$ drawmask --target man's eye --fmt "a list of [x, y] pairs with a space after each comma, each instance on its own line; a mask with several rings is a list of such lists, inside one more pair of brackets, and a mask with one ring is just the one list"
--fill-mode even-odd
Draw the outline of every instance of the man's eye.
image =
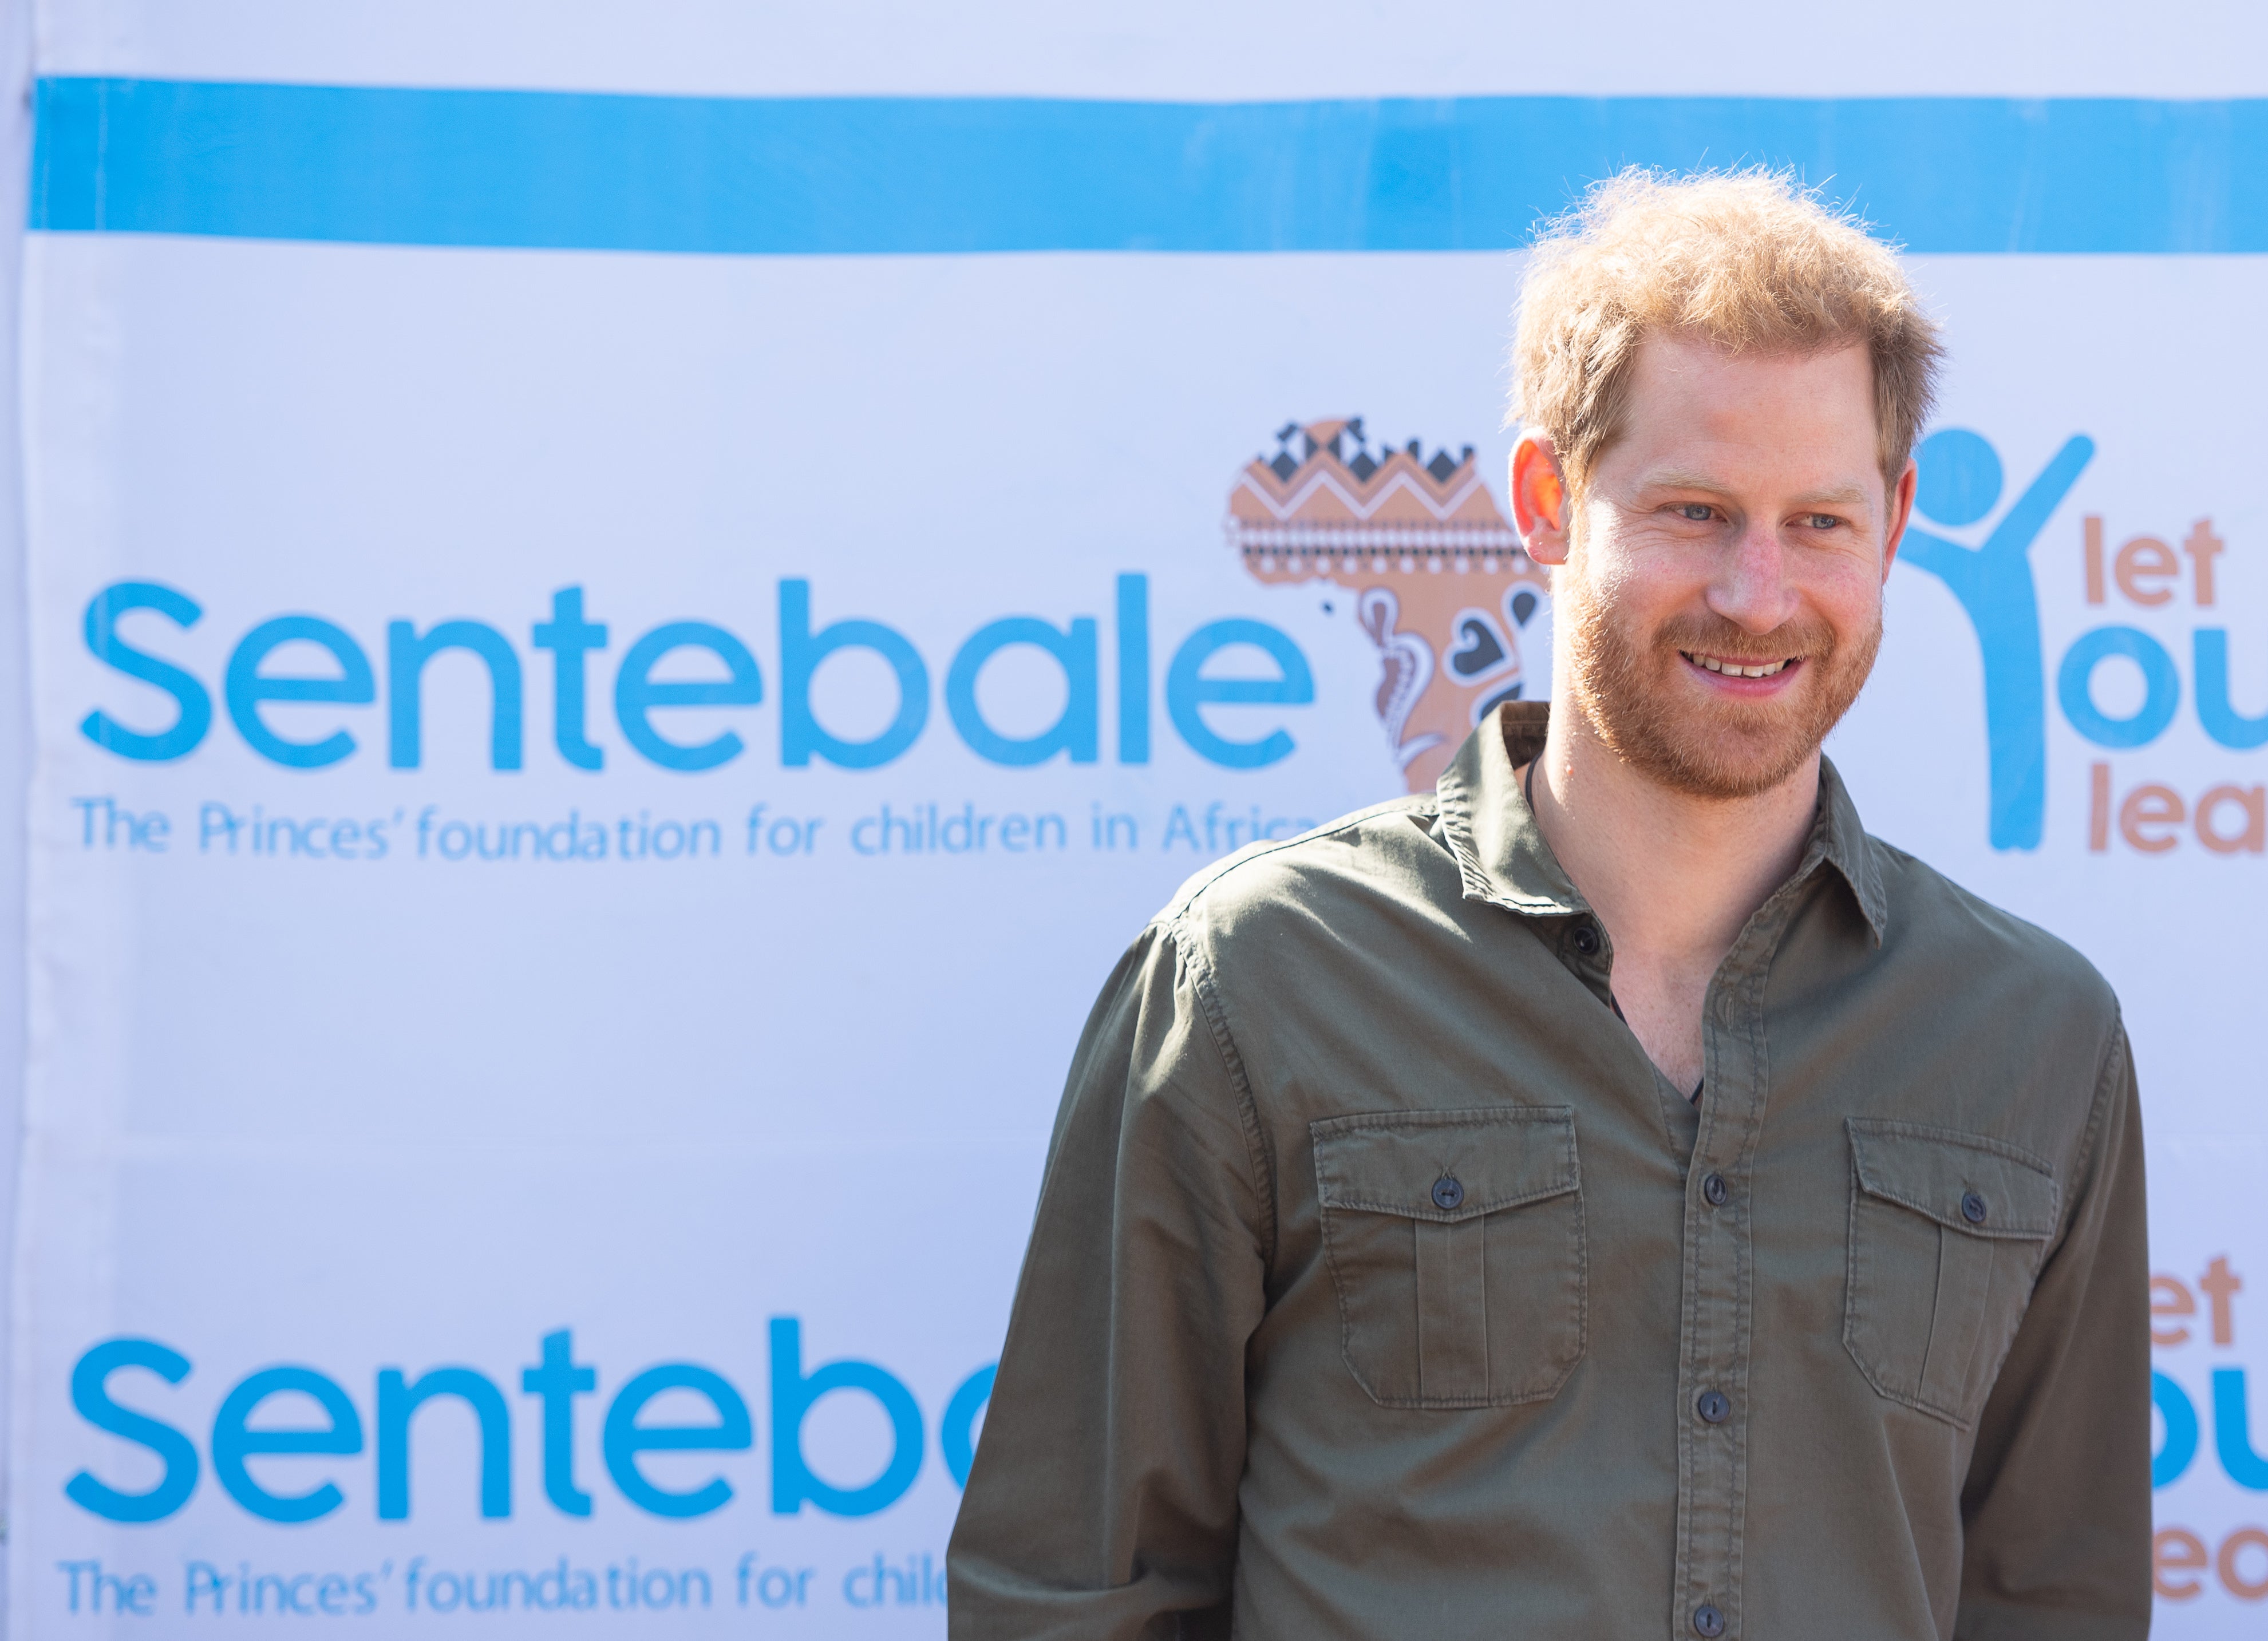
[[1712, 517], [1714, 509], [1707, 504], [1690, 503], [1678, 505], [1676, 510], [1682, 517], [1695, 522], [1706, 522]]
[[1837, 516], [1823, 514], [1813, 514], [1807, 517], [1804, 522], [1807, 527], [1815, 530], [1830, 530], [1840, 525], [1842, 521]]

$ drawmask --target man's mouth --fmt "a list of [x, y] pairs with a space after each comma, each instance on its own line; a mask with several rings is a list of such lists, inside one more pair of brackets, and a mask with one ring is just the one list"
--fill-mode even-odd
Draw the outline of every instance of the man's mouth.
[[1763, 662], [1752, 662], [1725, 659], [1704, 653], [1681, 651], [1681, 655], [1689, 662], [1702, 668], [1727, 677], [1759, 679], [1775, 676], [1789, 666], [1797, 665], [1798, 657]]

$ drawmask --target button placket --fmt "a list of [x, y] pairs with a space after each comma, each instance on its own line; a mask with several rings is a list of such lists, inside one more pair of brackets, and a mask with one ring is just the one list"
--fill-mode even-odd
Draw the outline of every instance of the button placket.
[[1687, 1249], [1680, 1367], [1681, 1394], [1689, 1414], [1679, 1424], [1681, 1485], [1676, 1578], [1680, 1598], [1672, 1634], [1727, 1635], [1739, 1608], [1746, 1462], [1746, 1422], [1731, 1418], [1736, 1400], [1745, 1393], [1750, 1299], [1750, 1232], [1746, 1198], [1736, 1196], [1732, 1181], [1745, 1176], [1766, 1096], [1762, 1015], [1764, 979], [1786, 917], [1779, 916], [1745, 931], [1713, 987], [1704, 1016], [1705, 1084], [1685, 1215]]

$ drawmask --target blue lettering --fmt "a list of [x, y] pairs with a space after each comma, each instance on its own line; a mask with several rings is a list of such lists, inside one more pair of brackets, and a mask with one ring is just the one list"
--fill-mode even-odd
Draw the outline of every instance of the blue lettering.
[[[924, 1454], [924, 1422], [919, 1403], [902, 1380], [872, 1362], [843, 1358], [804, 1371], [800, 1321], [779, 1316], [770, 1321], [774, 1512], [799, 1514], [806, 1504], [844, 1518], [873, 1514], [898, 1501], [916, 1482]], [[296, 1525], [326, 1517], [345, 1502], [342, 1488], [325, 1476], [300, 1493], [274, 1491], [252, 1475], [253, 1460], [361, 1453], [364, 1431], [355, 1404], [334, 1380], [309, 1367], [284, 1365], [251, 1372], [230, 1391], [214, 1417], [210, 1453], [214, 1475], [235, 1504], [264, 1520]], [[749, 1405], [729, 1380], [703, 1366], [677, 1362], [644, 1370], [622, 1387], [608, 1409], [601, 1433], [602, 1461], [622, 1495], [644, 1512], [673, 1520], [697, 1517], [722, 1509], [736, 1490], [721, 1475], [687, 1490], [661, 1486], [644, 1473], [639, 1458], [649, 1452], [742, 1452], [755, 1445]], [[154, 1340], [119, 1337], [89, 1349], [75, 1365], [70, 1383], [72, 1405], [92, 1426], [155, 1453], [164, 1472], [148, 1491], [124, 1493], [83, 1469], [63, 1490], [80, 1507], [113, 1522], [145, 1523], [169, 1518], [191, 1499], [200, 1478], [199, 1446], [180, 1429], [113, 1400], [108, 1380], [122, 1370], [138, 1367], [178, 1385], [192, 1372], [188, 1358]], [[410, 1519], [412, 1449], [416, 1415], [429, 1402], [454, 1398], [478, 1425], [480, 1514], [496, 1520], [511, 1517], [512, 1416], [502, 1389], [485, 1372], [450, 1365], [410, 1380], [397, 1367], [376, 1372], [376, 1516], [382, 1521]], [[521, 1388], [542, 1401], [544, 1487], [549, 1500], [567, 1515], [589, 1517], [593, 1499], [575, 1483], [573, 1398], [596, 1389], [596, 1370], [574, 1360], [571, 1332], [563, 1328], [543, 1336], [541, 1364], [522, 1371]], [[892, 1450], [880, 1474], [861, 1486], [840, 1487], [812, 1471], [802, 1450], [802, 1430], [813, 1408], [836, 1391], [868, 1396], [890, 1424]], [[966, 1486], [976, 1455], [977, 1425], [992, 1394], [998, 1364], [971, 1372], [950, 1395], [939, 1424], [939, 1451], [956, 1485]], [[706, 1400], [716, 1419], [699, 1424], [644, 1423], [650, 1403], [671, 1391], [688, 1391]], [[2196, 1448], [2195, 1418], [2180, 1390], [2161, 1386], [2176, 1469]], [[277, 1396], [307, 1397], [326, 1422], [317, 1425], [256, 1424], [261, 1408]], [[2241, 1408], [2232, 1429], [2242, 1446]]]
[[[1184, 740], [1201, 756], [1229, 769], [1256, 769], [1278, 762], [1293, 751], [1293, 739], [1281, 727], [1256, 741], [1233, 741], [1213, 732], [1200, 711], [1206, 703], [1307, 704], [1314, 700], [1313, 677], [1304, 655], [1285, 633], [1256, 620], [1233, 618], [1213, 622], [1197, 629], [1180, 648], [1169, 666], [1166, 691], [1168, 715]], [[1203, 676], [1202, 666], [1218, 651], [1237, 644], [1253, 645], [1270, 656], [1279, 671], [1273, 679], [1219, 679]]]
[[958, 1387], [948, 1402], [940, 1424], [940, 1447], [946, 1467], [957, 1484], [965, 1488], [973, 1464], [976, 1444], [972, 1432], [976, 1417], [990, 1398], [998, 1366], [996, 1363], [976, 1372]]
[[388, 627], [389, 668], [390, 762], [393, 768], [415, 769], [422, 762], [422, 674], [427, 660], [445, 650], [461, 649], [477, 655], [489, 667], [492, 693], [491, 768], [499, 770], [518, 770], [521, 766], [522, 677], [518, 655], [500, 633], [485, 623], [467, 620], [442, 622], [421, 638], [409, 621], [393, 621]]
[[64, 1486], [66, 1496], [84, 1509], [113, 1521], [140, 1524], [160, 1520], [179, 1510], [190, 1498], [198, 1480], [199, 1458], [194, 1443], [172, 1425], [116, 1403], [109, 1395], [107, 1381], [112, 1374], [128, 1367], [148, 1370], [169, 1383], [178, 1384], [192, 1371], [189, 1360], [165, 1345], [146, 1339], [122, 1338], [102, 1343], [85, 1352], [74, 1367], [70, 1383], [72, 1404], [80, 1416], [98, 1429], [151, 1450], [165, 1468], [156, 1485], [143, 1493], [128, 1493], [112, 1488], [85, 1469], [75, 1474]]
[[1129, 765], [1146, 764], [1150, 760], [1150, 656], [1148, 587], [1146, 575], [1121, 573], [1116, 581], [1116, 628], [1118, 669], [1119, 762]]
[[[779, 581], [783, 764], [806, 768], [816, 758], [848, 769], [873, 769], [903, 756], [927, 726], [931, 678], [920, 651], [902, 632], [873, 619], [846, 619], [814, 629], [810, 581], [791, 577]], [[1084, 615], [1058, 625], [1020, 614], [986, 622], [958, 649], [944, 679], [945, 706], [961, 739], [983, 759], [1009, 767], [1098, 762], [1101, 754], [1101, 622]], [[271, 703], [370, 706], [379, 692], [370, 656], [343, 626], [301, 613], [269, 619], [248, 630], [229, 656], [220, 694], [243, 740], [268, 762], [308, 770], [340, 763], [358, 750], [358, 738], [342, 726], [312, 740], [287, 736], [269, 720]], [[729, 729], [694, 745], [665, 735], [652, 715], [663, 710], [756, 706], [766, 701], [763, 673], [749, 648], [724, 626], [688, 619], [656, 627], [630, 647], [614, 681], [615, 712], [624, 736], [647, 761], [684, 773], [717, 769], [747, 751], [743, 736]], [[1308, 660], [1285, 631], [1252, 619], [1226, 619], [1199, 627], [1175, 652], [1166, 680], [1167, 711], [1185, 741], [1204, 759], [1231, 769], [1260, 769], [1290, 755], [1295, 742], [1282, 726], [1248, 740], [1216, 730], [1204, 710], [1214, 705], [1309, 705], [1315, 691]], [[446, 620], [422, 632], [409, 618], [387, 623], [387, 760], [393, 769], [416, 769], [423, 763], [423, 682], [429, 661], [448, 651], [468, 652], [486, 668], [490, 690], [490, 766], [503, 772], [524, 767], [525, 681], [520, 656], [496, 626], [470, 618]], [[154, 732], [129, 728], [99, 709], [85, 716], [81, 732], [119, 755], [146, 761], [178, 759], [195, 750], [210, 730], [214, 701], [195, 674], [124, 642], [116, 628], [125, 614], [150, 608], [188, 628], [203, 614], [188, 595], [155, 583], [117, 582], [88, 604], [84, 621], [89, 651], [114, 669], [173, 695], [177, 708], [172, 725]], [[608, 648], [609, 627], [587, 618], [582, 586], [555, 589], [549, 615], [529, 628], [533, 647], [553, 654], [554, 742], [571, 768], [603, 769], [605, 752], [589, 738], [589, 656]], [[1149, 578], [1128, 572], [1116, 578], [1117, 754], [1121, 764], [1145, 765], [1152, 756]], [[977, 695], [983, 668], [1003, 650], [1020, 644], [1050, 655], [1064, 674], [1066, 701], [1053, 724], [1030, 736], [1003, 735], [987, 718]], [[861, 649], [889, 666], [898, 694], [889, 722], [865, 740], [837, 735], [819, 720], [812, 697], [816, 674], [836, 652]], [[1273, 675], [1214, 678], [1204, 671], [1212, 654], [1239, 645], [1257, 649], [1274, 664]], [[330, 676], [265, 671], [274, 651], [298, 642], [327, 651], [336, 667]], [[664, 658], [684, 648], [706, 650], [723, 665], [723, 678], [656, 680]]]
[[[1996, 850], [2037, 848], [2043, 832], [2046, 795], [2046, 754], [2043, 665], [2035, 585], [2029, 554], [2033, 542], [2095, 452], [2092, 439], [2076, 435], [2064, 445], [1978, 548], [1969, 548], [1914, 525], [1908, 527], [1901, 548], [1902, 561], [1940, 578], [1960, 602], [1977, 635], [1984, 672], [1991, 794], [1990, 842]], [[1920, 446], [1916, 510], [1947, 526], [1970, 525], [1985, 516], [2001, 494], [2001, 464], [1987, 441], [1969, 430], [1946, 429], [1933, 434]]]
[[[337, 762], [353, 753], [355, 739], [342, 728], [315, 742], [293, 741], [275, 732], [261, 717], [261, 703], [269, 701], [366, 704], [375, 700], [375, 681], [366, 656], [349, 633], [328, 622], [303, 614], [274, 618], [254, 628], [234, 649], [225, 674], [225, 697], [232, 720], [252, 749], [270, 761], [291, 768], [314, 769]], [[311, 642], [328, 651], [341, 670], [336, 678], [269, 677], [260, 673], [261, 664], [275, 649], [291, 642]]]
[[[854, 1517], [872, 1514], [892, 1504], [911, 1486], [920, 1468], [925, 1437], [918, 1404], [904, 1384], [878, 1365], [863, 1361], [838, 1359], [806, 1375], [802, 1372], [800, 1325], [797, 1319], [775, 1317], [770, 1324], [773, 1444], [773, 1512], [784, 1515], [799, 1514], [806, 1500], [832, 1514]], [[889, 1418], [894, 1431], [891, 1461], [873, 1482], [855, 1489], [838, 1488], [817, 1476], [804, 1461], [800, 1430], [809, 1410], [821, 1397], [837, 1391], [858, 1391], [872, 1396]]]
[[2235, 750], [2250, 750], [2268, 743], [2268, 713], [2250, 717], [2238, 714], [2231, 705], [2228, 673], [2228, 634], [2223, 629], [2197, 629], [2194, 637], [2196, 710], [2202, 727], [2213, 740]]
[[2154, 1490], [2169, 1486], [2186, 1470], [2198, 1451], [2200, 1432], [2198, 1417], [2191, 1400], [2177, 1383], [2154, 1370], [2152, 1375], [2152, 1399], [2165, 1424], [2165, 1443], [2152, 1458], [2151, 1478]]
[[[2131, 626], [2097, 628], [2083, 635], [2069, 648], [2058, 671], [2058, 700], [2064, 714], [2079, 733], [2099, 746], [2118, 749], [2139, 747], [2155, 739], [2169, 725], [2178, 707], [2181, 684], [2172, 659], [2155, 639]], [[2146, 683], [2146, 699], [2132, 717], [2113, 719], [2097, 708], [2090, 694], [2093, 674], [2101, 663], [2115, 655], [2132, 659], [2141, 669]]]
[[[225, 1490], [241, 1507], [266, 1520], [286, 1523], [312, 1521], [336, 1509], [343, 1498], [338, 1488], [327, 1480], [302, 1495], [277, 1495], [254, 1482], [246, 1464], [247, 1458], [262, 1455], [353, 1454], [363, 1449], [360, 1417], [342, 1389], [323, 1374], [304, 1367], [282, 1366], [256, 1372], [237, 1384], [216, 1414], [211, 1442], [213, 1470]], [[247, 1421], [264, 1400], [289, 1392], [313, 1397], [330, 1421], [326, 1428], [251, 1429]]]
[[[1094, 762], [1099, 755], [1099, 675], [1097, 624], [1092, 618], [1074, 618], [1067, 633], [1034, 617], [1008, 617], [988, 623], [964, 643], [950, 666], [945, 692], [950, 717], [965, 742], [981, 757], [1005, 766], [1037, 765], [1061, 751], [1074, 763]], [[1020, 644], [1035, 646], [1054, 657], [1064, 675], [1068, 697], [1054, 725], [1032, 738], [1012, 739], [1000, 735], [984, 718], [976, 695], [978, 678], [986, 662], [1001, 649]]]
[[583, 614], [583, 588], [575, 585], [554, 592], [551, 621], [534, 623], [530, 635], [534, 646], [554, 652], [555, 743], [563, 759], [573, 767], [595, 771], [603, 767], [603, 751], [589, 743], [585, 736], [585, 653], [608, 647], [608, 629], [605, 624], [586, 622]]
[[119, 755], [137, 761], [163, 762], [184, 757], [199, 745], [210, 726], [212, 708], [208, 692], [193, 675], [127, 644], [116, 632], [119, 616], [132, 610], [152, 609], [186, 629], [201, 618], [201, 607], [182, 593], [157, 583], [120, 582], [102, 590], [90, 602], [84, 614], [84, 637], [90, 651], [112, 668], [171, 694], [177, 704], [176, 718], [168, 729], [147, 733], [129, 729], [99, 709], [81, 722], [81, 732], [98, 745]]
[[447, 1366], [429, 1372], [409, 1385], [399, 1369], [382, 1369], [377, 1378], [378, 1516], [381, 1520], [405, 1520], [409, 1512], [409, 1420], [422, 1404], [438, 1396], [455, 1396], [475, 1412], [481, 1433], [480, 1506], [483, 1518], [497, 1519], [510, 1516], [510, 1417], [502, 1393], [488, 1377], [468, 1367]]
[[2254, 1450], [2250, 1439], [2246, 1377], [2242, 1367], [2214, 1368], [2212, 1376], [2217, 1453], [2223, 1468], [2239, 1486], [2256, 1491], [2268, 1491], [2268, 1459]]
[[[721, 627], [697, 622], [679, 622], [660, 626], [641, 637], [626, 655], [615, 683], [616, 716], [626, 738], [641, 754], [666, 769], [691, 772], [712, 769], [740, 754], [745, 744], [737, 733], [728, 731], [695, 747], [667, 740], [654, 729], [646, 715], [655, 708], [754, 704], [762, 701], [762, 676], [752, 656], [736, 637]], [[725, 681], [655, 682], [649, 674], [663, 656], [678, 648], [704, 648], [722, 659], [730, 676]]]
[[592, 1506], [591, 1496], [576, 1486], [573, 1473], [573, 1395], [595, 1389], [596, 1370], [572, 1362], [571, 1331], [562, 1328], [543, 1336], [541, 1365], [522, 1370], [522, 1391], [540, 1397], [542, 1402], [544, 1484], [548, 1498], [562, 1512], [575, 1516], [589, 1516]]
[[[806, 579], [785, 578], [779, 583], [782, 681], [782, 743], [784, 765], [806, 767], [814, 753], [842, 768], [864, 769], [887, 764], [910, 747], [924, 726], [929, 709], [928, 674], [920, 655], [905, 637], [885, 625], [867, 620], [838, 621], [814, 635], [810, 629], [810, 588]], [[852, 743], [837, 738], [820, 725], [808, 701], [811, 681], [824, 659], [839, 650], [863, 647], [875, 651], [895, 670], [900, 704], [889, 725], [870, 740]]]
[[[691, 1491], [674, 1491], [654, 1485], [637, 1468], [637, 1454], [646, 1451], [740, 1451], [753, 1446], [753, 1428], [745, 1402], [725, 1380], [708, 1369], [686, 1363], [649, 1368], [629, 1381], [610, 1405], [603, 1427], [602, 1447], [605, 1463], [617, 1487], [631, 1503], [652, 1514], [678, 1520], [717, 1511], [733, 1497], [733, 1488], [719, 1475]], [[687, 1389], [706, 1397], [719, 1416], [717, 1424], [699, 1426], [641, 1426], [637, 1417], [652, 1399], [670, 1389]]]

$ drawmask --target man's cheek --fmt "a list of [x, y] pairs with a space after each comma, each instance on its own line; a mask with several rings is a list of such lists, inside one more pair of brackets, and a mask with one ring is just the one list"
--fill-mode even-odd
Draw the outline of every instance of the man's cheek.
[[1883, 607], [1883, 591], [1871, 567], [1853, 566], [1849, 572], [1822, 580], [1811, 588], [1808, 600], [1839, 637], [1846, 638], [1879, 622]]

